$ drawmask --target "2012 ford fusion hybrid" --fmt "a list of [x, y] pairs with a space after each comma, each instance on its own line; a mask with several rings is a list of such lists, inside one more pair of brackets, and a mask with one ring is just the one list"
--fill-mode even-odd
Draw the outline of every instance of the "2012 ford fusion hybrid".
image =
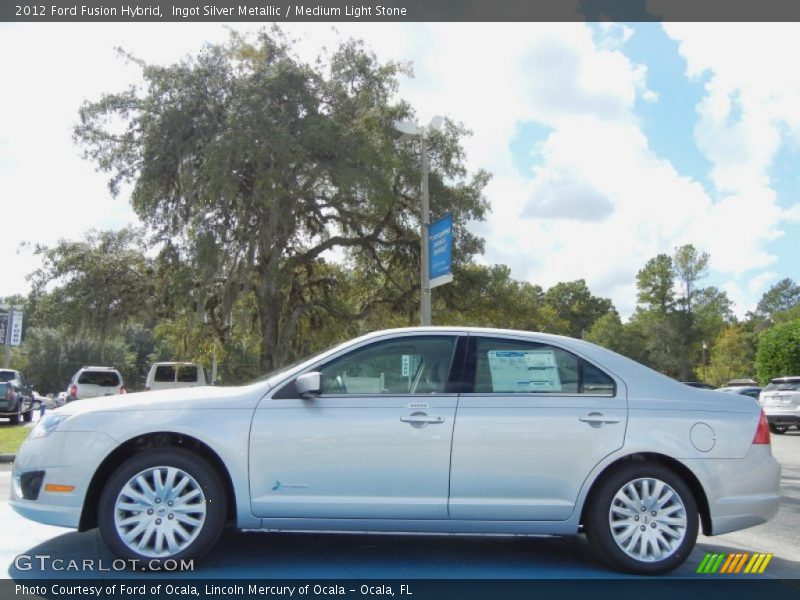
[[701, 524], [705, 535], [716, 535], [765, 523], [778, 511], [780, 467], [771, 455], [769, 424], [755, 399], [690, 388], [617, 354], [587, 342], [559, 336], [508, 330], [437, 327], [382, 331], [363, 336], [242, 387], [205, 387], [132, 394], [112, 402], [102, 398], [69, 404], [41, 420], [21, 448], [14, 464], [11, 505], [19, 513], [38, 522], [87, 530], [96, 526], [114, 554], [143, 561], [200, 557], [213, 546], [226, 523], [241, 529], [393, 532], [587, 535], [599, 555], [617, 569], [644, 574], [666, 573], [680, 565], [692, 551]]

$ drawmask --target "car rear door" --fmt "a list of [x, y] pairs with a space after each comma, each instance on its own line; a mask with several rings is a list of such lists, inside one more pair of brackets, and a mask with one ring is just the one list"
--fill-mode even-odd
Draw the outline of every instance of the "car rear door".
[[322, 373], [322, 394], [312, 399], [300, 398], [292, 380], [260, 403], [254, 415], [250, 437], [249, 471], [253, 514], [263, 518], [446, 519], [452, 434], [458, 391], [451, 386], [453, 365], [462, 366], [466, 339], [461, 343], [461, 360], [455, 359], [458, 335], [415, 335], [397, 334], [344, 351], [309, 370]]
[[459, 398], [453, 442], [449, 511], [451, 519], [502, 520], [566, 520], [572, 515], [582, 484], [591, 471], [603, 458], [623, 445], [627, 416], [627, 403], [621, 382], [572, 352], [547, 343], [535, 343], [524, 338], [471, 337], [465, 371], [465, 390]]

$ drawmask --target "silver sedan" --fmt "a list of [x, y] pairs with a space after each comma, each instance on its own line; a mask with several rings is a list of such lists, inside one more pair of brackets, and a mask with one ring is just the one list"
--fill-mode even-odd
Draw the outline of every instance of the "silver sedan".
[[157, 562], [199, 557], [213, 545], [227, 522], [240, 529], [395, 532], [587, 535], [601, 557], [616, 569], [645, 574], [665, 573], [679, 566], [691, 553], [700, 527], [710, 536], [765, 523], [779, 508], [779, 467], [771, 453], [768, 423], [755, 399], [690, 388], [608, 350], [580, 340], [522, 331], [445, 327], [381, 331], [350, 341], [243, 387], [179, 389], [72, 403], [42, 419], [19, 451], [14, 467], [11, 505], [20, 514], [43, 523], [85, 529], [97, 527], [113, 552], [123, 558]]

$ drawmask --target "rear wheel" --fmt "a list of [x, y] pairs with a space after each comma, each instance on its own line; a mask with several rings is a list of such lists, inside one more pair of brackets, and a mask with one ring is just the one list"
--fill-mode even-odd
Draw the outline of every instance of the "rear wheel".
[[654, 463], [628, 463], [613, 471], [600, 482], [588, 501], [585, 522], [586, 533], [591, 544], [600, 557], [616, 569], [637, 574], [661, 574], [674, 570], [686, 560], [695, 544], [698, 532], [698, 513], [693, 495], [684, 481], [668, 468]]
[[770, 424], [769, 427], [770, 431], [774, 434], [778, 434], [780, 435], [784, 434], [787, 430], [789, 426]]
[[31, 404], [28, 410], [23, 413], [22, 412], [22, 417], [25, 422], [31, 422], [33, 418], [33, 404]]
[[17, 425], [20, 423], [21, 411], [21, 403], [20, 403], [17, 408], [17, 412], [9, 416], [9, 424], [12, 425]]
[[98, 510], [98, 525], [103, 538], [114, 554], [123, 558], [143, 560], [186, 559], [198, 558], [206, 553], [216, 542], [223, 528], [227, 511], [227, 500], [224, 487], [215, 469], [202, 457], [182, 449], [170, 448], [142, 452], [131, 457], [112, 474], [101, 495]]

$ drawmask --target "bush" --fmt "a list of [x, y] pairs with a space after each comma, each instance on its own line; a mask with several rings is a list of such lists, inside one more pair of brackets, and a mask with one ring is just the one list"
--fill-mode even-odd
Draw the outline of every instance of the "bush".
[[793, 375], [800, 375], [800, 318], [783, 323], [777, 324], [770, 328], [763, 331], [760, 336], [756, 356], [756, 367], [758, 379], [761, 385], [765, 385], [771, 379], [775, 377]]

